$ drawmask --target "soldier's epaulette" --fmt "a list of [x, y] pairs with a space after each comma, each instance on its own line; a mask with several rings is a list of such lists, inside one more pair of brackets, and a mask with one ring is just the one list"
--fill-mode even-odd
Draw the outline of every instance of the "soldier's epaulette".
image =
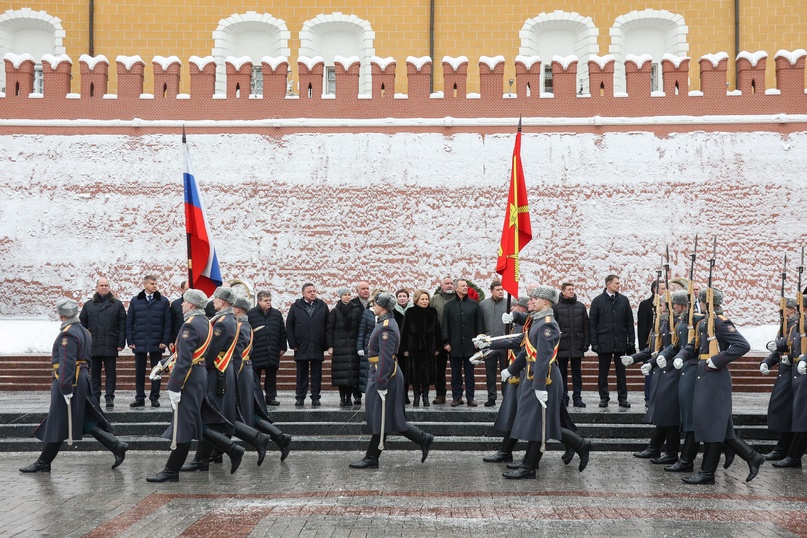
[[385, 319], [387, 320], [384, 320], [383, 325], [384, 327], [388, 326], [389, 322], [389, 319]]
[[63, 327], [65, 328], [61, 331], [64, 332], [68, 331], [73, 324], [70, 324], [65, 327]]
[[724, 321], [728, 321], [730, 319], [723, 315], [718, 315], [717, 317], [722, 320]]
[[702, 313], [695, 313], [693, 317], [694, 321], [697, 322], [698, 322], [706, 318], [706, 314]]
[[551, 320], [551, 316], [546, 316], [545, 319], [545, 323], [549, 323]]

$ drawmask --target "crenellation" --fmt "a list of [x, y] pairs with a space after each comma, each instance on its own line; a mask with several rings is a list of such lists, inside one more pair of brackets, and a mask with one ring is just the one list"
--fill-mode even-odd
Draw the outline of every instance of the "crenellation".
[[752, 54], [744, 53], [740, 53], [736, 60], [738, 79], [738, 90], [740, 90], [743, 96], [750, 97], [760, 97], [765, 95], [765, 74], [767, 59], [767, 54], [762, 50]]

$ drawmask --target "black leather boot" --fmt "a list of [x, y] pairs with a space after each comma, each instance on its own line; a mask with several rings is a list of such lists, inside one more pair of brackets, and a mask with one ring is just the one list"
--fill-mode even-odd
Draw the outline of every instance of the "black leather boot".
[[807, 432], [799, 432], [801, 433], [795, 434], [790, 446], [787, 456], [781, 460], [773, 463], [773, 466], [779, 468], [802, 468], [802, 458], [807, 448]]
[[113, 453], [115, 460], [110, 469], [114, 469], [124, 462], [126, 452], [128, 449], [128, 444], [119, 440], [112, 434], [97, 427], [95, 427], [89, 432], [96, 440]]
[[502, 476], [507, 479], [517, 479], [536, 478], [536, 471], [543, 453], [540, 450], [540, 443], [536, 442], [529, 442], [526, 453], [521, 466], [514, 470], [502, 473]]
[[411, 424], [407, 424], [407, 430], [400, 433], [406, 438], [416, 443], [421, 447], [422, 453], [422, 457], [421, 462], [423, 463], [429, 454], [430, 446], [434, 439], [433, 435], [423, 431]]
[[362, 460], [348, 464], [350, 468], [359, 469], [377, 469], [379, 465], [379, 457], [381, 452], [378, 448], [381, 438], [379, 434], [373, 434], [365, 456]]
[[723, 468], [728, 469], [732, 464], [735, 458], [736, 453], [732, 449], [725, 445], [723, 445], [723, 450], [725, 458]]
[[651, 463], [656, 464], [673, 464], [678, 461], [678, 454], [680, 446], [680, 435], [678, 426], [673, 426], [664, 428], [667, 448], [666, 452], [655, 458], [651, 458]]
[[155, 483], [172, 482], [179, 482], [179, 472], [190, 450], [190, 442], [186, 443], [178, 443], [176, 449], [171, 452], [164, 469], [155, 475], [147, 477], [146, 481]]
[[766, 462], [765, 457], [758, 453], [754, 449], [738, 436], [734, 439], [724, 441], [724, 444], [732, 450], [741, 458], [747, 462], [749, 469], [749, 473], [745, 482], [749, 482], [757, 476], [760, 466]]
[[774, 449], [766, 454], [763, 455], [767, 461], [778, 461], [784, 459], [788, 454], [790, 447], [793, 442], [795, 437], [795, 433], [781, 433]]
[[699, 485], [715, 484], [715, 479], [714, 474], [720, 459], [721, 447], [721, 443], [705, 443], [702, 466], [699, 472], [694, 475], [682, 478], [682, 481], [688, 484]]
[[579, 436], [577, 433], [565, 428], [561, 428], [561, 442], [565, 445], [573, 448], [580, 458], [580, 462], [578, 467], [578, 471], [581, 472], [586, 468], [589, 461], [590, 452], [593, 445], [590, 441]]
[[204, 431], [204, 440], [228, 455], [231, 462], [231, 474], [235, 473], [240, 466], [245, 449], [238, 445], [221, 433], [208, 429]]
[[682, 450], [678, 461], [672, 465], [665, 467], [664, 470], [668, 472], [691, 472], [694, 468], [694, 458], [697, 453], [698, 445], [694, 439], [694, 432], [687, 432]]
[[30, 465], [19, 469], [20, 472], [25, 473], [31, 473], [44, 472], [49, 473], [51, 470], [51, 463], [55, 458], [59, 451], [61, 446], [61, 442], [55, 442], [53, 443], [45, 443], [43, 450], [38, 459]]
[[422, 388], [421, 392], [423, 404], [424, 407], [430, 407], [429, 392], [429, 386], [427, 385], [423, 385]]
[[192, 461], [181, 466], [180, 471], [183, 472], [193, 472], [197, 471], [204, 472], [208, 472], [209, 468], [209, 463], [213, 448], [213, 446], [204, 439], [204, 433], [203, 435], [203, 439], [199, 442], [196, 453]]
[[421, 396], [416, 387], [413, 390], [413, 404], [412, 402], [413, 407], [418, 407], [420, 406], [420, 402]]
[[654, 430], [647, 448], [640, 452], [634, 452], [632, 456], [643, 459], [648, 459], [660, 456], [660, 450], [665, 438], [665, 430], [657, 426]]
[[561, 458], [564, 464], [564, 465], [568, 465], [573, 460], [575, 453], [575, 449], [569, 446], [565, 446], [565, 450]]
[[283, 462], [289, 454], [290, 450], [290, 444], [292, 440], [292, 436], [284, 433], [270, 422], [263, 419], [256, 419], [255, 424], [258, 429], [269, 435], [270, 439], [277, 445], [281, 453], [280, 461]]
[[494, 453], [488, 456], [483, 457], [483, 462], [497, 463], [512, 462], [513, 460], [512, 452], [518, 440], [516, 439], [511, 439], [509, 430], [508, 432], [506, 432], [502, 442], [502, 447]]
[[244, 441], [251, 443], [255, 448], [258, 455], [257, 464], [259, 467], [265, 459], [267, 447], [271, 441], [270, 437], [250, 427], [239, 421], [235, 421], [235, 436]]

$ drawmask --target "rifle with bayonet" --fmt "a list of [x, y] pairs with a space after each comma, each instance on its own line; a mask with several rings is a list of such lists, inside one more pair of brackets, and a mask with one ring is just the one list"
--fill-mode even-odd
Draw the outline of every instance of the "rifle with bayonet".
[[691, 263], [689, 274], [688, 294], [689, 298], [688, 331], [687, 342], [692, 342], [694, 338], [694, 324], [695, 302], [699, 299], [694, 296], [694, 267], [696, 259], [698, 239], [697, 233], [695, 239], [694, 252], [690, 255]]
[[664, 264], [665, 276], [666, 300], [668, 316], [669, 328], [671, 336], [671, 342], [673, 346], [677, 346], [679, 341], [677, 332], [675, 329], [675, 318], [672, 307], [672, 300], [669, 285], [669, 272], [670, 268], [669, 261], [669, 247], [667, 244], [666, 249], [666, 263]]
[[662, 256], [660, 263], [655, 284], [654, 309], [654, 326], [653, 333], [648, 342], [648, 348], [653, 352], [659, 352], [661, 349], [660, 324], [661, 314], [660, 316], [661, 297], [659, 292], [659, 288], [662, 272], [662, 268], [664, 264], [664, 259]]
[[719, 353], [719, 346], [715, 334], [714, 292], [712, 286], [713, 277], [716, 255], [716, 236], [714, 239], [712, 256], [709, 261], [709, 270], [708, 283], [706, 293], [706, 298], [708, 309], [707, 334], [709, 345], [709, 355], [712, 357]]

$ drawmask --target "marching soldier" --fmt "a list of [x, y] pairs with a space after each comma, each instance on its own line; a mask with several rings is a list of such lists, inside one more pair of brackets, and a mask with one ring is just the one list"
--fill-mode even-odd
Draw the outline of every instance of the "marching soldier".
[[[699, 298], [702, 311], [707, 312], [707, 317], [699, 323], [696, 329], [696, 339], [694, 345], [687, 345], [676, 357], [686, 361], [697, 356], [698, 361], [693, 404], [695, 410], [694, 419], [695, 441], [704, 443], [704, 454], [701, 470], [696, 474], [682, 479], [686, 484], [714, 484], [714, 476], [720, 456], [722, 443], [746, 461], [749, 467], [748, 482], [754, 479], [766, 459], [735, 434], [732, 417], [732, 382], [727, 365], [749, 352], [750, 346], [746, 340], [737, 330], [731, 320], [722, 314], [723, 292], [711, 287], [700, 291]], [[710, 343], [713, 339], [717, 342], [718, 352], [714, 354], [710, 351]], [[710, 316], [714, 322], [713, 336], [709, 334]], [[710, 290], [713, 294], [712, 304], [708, 304], [707, 295]]]
[[237, 344], [236, 321], [231, 307], [235, 296], [229, 287], [220, 287], [215, 290], [213, 302], [217, 314], [211, 319], [212, 329], [211, 341], [205, 354], [205, 362], [208, 376], [207, 393], [207, 400], [223, 417], [226, 421], [207, 424], [204, 433], [204, 438], [199, 444], [193, 460], [180, 468], [181, 472], [198, 471], [208, 471], [212, 453], [214, 447], [229, 456], [231, 461], [231, 475], [238, 469], [245, 449], [228, 438], [234, 434], [236, 417], [236, 383], [234, 369], [229, 368]]
[[236, 374], [237, 382], [238, 402], [241, 419], [235, 423], [236, 434], [239, 438], [250, 441], [256, 448], [259, 454], [257, 463], [260, 467], [265, 457], [267, 445], [271, 441], [275, 441], [281, 452], [281, 461], [285, 460], [289, 453], [290, 449], [291, 436], [280, 431], [269, 419], [265, 401], [257, 378], [253, 370], [250, 358], [253, 341], [253, 330], [248, 321], [247, 312], [251, 307], [249, 300], [245, 297], [236, 296], [232, 307], [238, 323], [238, 341], [234, 355], [232, 367]]
[[382, 291], [376, 298], [373, 309], [378, 321], [369, 339], [368, 350], [370, 373], [366, 390], [366, 420], [372, 435], [369, 446], [363, 459], [349, 464], [350, 468], [378, 468], [378, 461], [383, 448], [383, 442], [389, 432], [398, 432], [421, 447], [422, 455], [421, 463], [427, 458], [434, 436], [417, 428], [407, 422], [404, 410], [404, 379], [395, 357], [398, 350], [400, 338], [399, 329], [393, 315], [393, 311], [397, 302], [395, 296]]
[[792, 376], [793, 403], [792, 428], [795, 436], [787, 456], [772, 465], [782, 468], [787, 467], [802, 468], [802, 458], [807, 448], [807, 353], [801, 354], [807, 350], [807, 322], [804, 315], [805, 302], [802, 300], [801, 310], [797, 326], [799, 330], [794, 335], [791, 356], [795, 357]]
[[45, 444], [43, 451], [34, 463], [19, 470], [24, 473], [50, 472], [52, 463], [59, 451], [62, 443], [66, 438], [69, 444], [82, 439], [83, 434], [89, 433], [114, 455], [115, 459], [111, 469], [117, 468], [124, 460], [128, 444], [119, 440], [111, 433], [112, 428], [92, 392], [88, 375], [92, 349], [90, 333], [81, 324], [78, 317], [78, 302], [64, 297], [56, 303], [56, 311], [61, 321], [60, 332], [52, 347], [52, 379], [50, 408], [47, 416], [33, 434]]
[[[529, 305], [531, 321], [525, 346], [526, 362], [526, 375], [522, 379], [515, 420], [510, 434], [512, 438], [529, 441], [525, 456], [519, 468], [503, 473], [503, 477], [510, 479], [535, 478], [536, 473], [547, 439], [556, 439], [575, 449], [580, 458], [580, 472], [587, 466], [591, 443], [569, 430], [561, 427], [560, 409], [563, 405], [563, 385], [559, 369], [556, 363], [557, 346], [560, 338], [560, 331], [554, 317], [552, 306], [558, 301], [559, 293], [553, 288], [539, 285], [529, 293]], [[502, 380], [506, 382], [513, 373], [513, 364], [502, 372]]]
[[768, 375], [773, 368], [778, 366], [778, 375], [771, 393], [768, 407], [767, 420], [768, 429], [779, 434], [777, 444], [773, 450], [764, 456], [766, 460], [776, 462], [785, 459], [795, 436], [792, 430], [793, 407], [792, 368], [792, 362], [798, 355], [791, 353], [794, 337], [798, 336], [797, 324], [799, 317], [796, 308], [796, 299], [786, 298], [784, 315], [787, 321], [787, 332], [775, 340], [768, 343], [767, 348], [771, 353], [760, 363], [760, 372], [764, 375]]
[[211, 341], [212, 331], [204, 310], [208, 302], [207, 296], [201, 290], [189, 289], [183, 295], [182, 309], [184, 322], [179, 329], [175, 346], [175, 361], [170, 364], [158, 365], [153, 369], [150, 378], [159, 377], [166, 367], [170, 367], [170, 375], [167, 385], [168, 394], [174, 411], [171, 423], [162, 436], [176, 443], [163, 470], [155, 475], [145, 478], [149, 482], [178, 482], [179, 472], [188, 455], [192, 439], [200, 441], [204, 438], [203, 412], [209, 414], [213, 411], [206, 407], [206, 399], [208, 380], [205, 364], [205, 354]]

